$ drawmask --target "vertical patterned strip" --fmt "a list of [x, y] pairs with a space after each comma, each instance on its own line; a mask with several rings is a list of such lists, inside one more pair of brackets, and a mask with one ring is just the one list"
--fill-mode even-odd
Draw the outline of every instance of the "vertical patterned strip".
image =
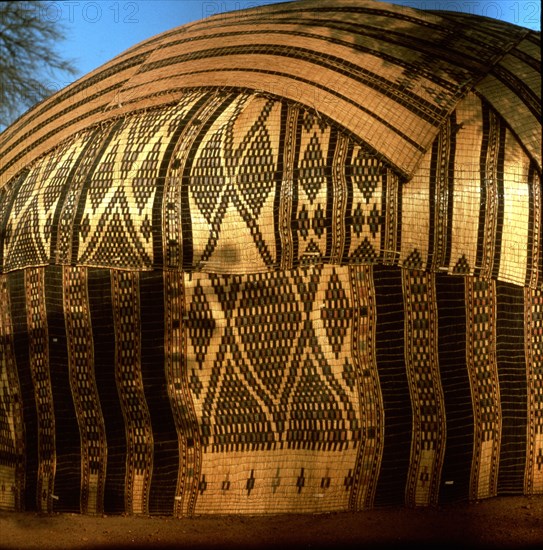
[[537, 223], [534, 223], [534, 230], [537, 226], [539, 239], [538, 240], [539, 246], [537, 251], [537, 255], [534, 256], [534, 263], [533, 268], [537, 277], [537, 283], [540, 287], [543, 283], [543, 253], [541, 249], [543, 245], [543, 205], [541, 175], [536, 172], [534, 167], [533, 174], [533, 187], [538, 189], [539, 193], [539, 202], [534, 202], [534, 217], [537, 218]]
[[0, 511], [18, 511], [22, 510], [24, 478], [24, 456], [25, 452], [24, 437], [25, 430], [23, 416], [21, 390], [16, 368], [12, 321], [10, 313], [11, 309], [6, 275], [0, 275], [0, 329]]
[[284, 125], [283, 156], [282, 160], [283, 166], [279, 206], [278, 227], [279, 227], [280, 243], [277, 249], [282, 251], [280, 262], [280, 267], [282, 270], [292, 268], [295, 256], [292, 229], [292, 213], [294, 210], [293, 202], [294, 198], [294, 169], [297, 162], [297, 156], [298, 142], [297, 133], [299, 113], [299, 109], [289, 104], [286, 110]]
[[5, 261], [5, 251], [9, 245], [11, 234], [11, 220], [12, 210], [19, 191], [29, 174], [29, 170], [25, 168], [16, 179], [0, 189], [0, 271], [4, 271]]
[[402, 202], [401, 234], [401, 252], [400, 265], [407, 268], [424, 269], [430, 259], [429, 252], [433, 246], [435, 215], [434, 186], [434, 171], [437, 153], [436, 152], [438, 141], [436, 139], [431, 150], [422, 159], [418, 169], [413, 178], [401, 186]]
[[332, 174], [332, 167], [338, 132], [335, 128], [322, 124], [318, 117], [307, 111], [301, 111], [298, 122], [294, 175], [292, 223], [292, 233], [295, 265], [314, 264], [330, 257], [332, 244], [332, 213], [334, 197]]
[[56, 469], [55, 428], [55, 420], [52, 391], [49, 367], [49, 350], [48, 341], [47, 318], [45, 303], [45, 291], [44, 272], [43, 268], [33, 268], [25, 271], [25, 283], [27, 307], [27, 321], [29, 340], [30, 365], [38, 418], [38, 455], [37, 506], [39, 511], [52, 513], [54, 484]]
[[200, 455], [201, 451], [196, 417], [192, 402], [187, 376], [187, 369], [185, 364], [186, 352], [186, 341], [184, 325], [184, 275], [178, 271], [164, 271], [165, 302], [165, 356], [168, 393], [172, 408], [178, 436], [179, 454], [179, 466], [174, 508], [174, 516], [179, 517], [190, 515], [194, 512], [200, 476]]
[[[81, 260], [80, 253], [80, 248], [83, 242], [83, 223], [89, 191], [97, 186], [104, 185], [109, 188], [114, 177], [111, 171], [115, 161], [116, 151], [119, 147], [119, 143], [115, 141], [119, 140], [123, 126], [128, 125], [130, 121], [120, 119], [114, 122], [109, 132], [103, 132], [101, 136], [102, 140], [97, 140], [99, 147], [91, 151], [94, 155], [87, 165], [88, 172], [79, 174], [80, 186], [70, 185], [74, 187], [77, 195], [70, 221], [71, 234], [64, 237], [71, 239], [71, 247], [68, 258], [70, 263], [75, 264]], [[99, 225], [92, 228], [93, 233], [99, 231]], [[114, 193], [111, 202], [116, 198]], [[127, 216], [127, 211], [122, 213]], [[115, 144], [110, 148], [111, 143]]]
[[398, 175], [388, 168], [383, 179], [383, 193], [382, 197], [383, 203], [383, 210], [385, 214], [385, 226], [382, 235], [382, 255], [384, 265], [397, 265], [400, 257], [401, 239], [402, 199], [401, 187]]
[[101, 152], [104, 146], [104, 140], [111, 139], [115, 131], [108, 132], [106, 128], [101, 128], [85, 136], [87, 140], [80, 153], [69, 176], [70, 185], [66, 185], [66, 190], [61, 193], [53, 218], [54, 224], [52, 228], [50, 256], [55, 263], [69, 263], [71, 256], [72, 235], [74, 230], [74, 220], [86, 180], [91, 176], [101, 159]]
[[150, 414], [153, 431], [154, 448], [153, 453], [153, 466], [149, 502], [149, 514], [172, 515], [174, 506], [179, 465], [178, 438], [168, 391], [168, 382], [165, 367], [165, 340], [164, 275], [162, 270], [140, 272], [141, 343], [142, 347], [141, 364], [145, 395]]
[[80, 430], [78, 424], [69, 369], [69, 359], [63, 298], [63, 272], [61, 266], [46, 266], [45, 271], [45, 303], [47, 315], [47, 327], [49, 346], [49, 370], [52, 387], [56, 430], [55, 443], [56, 464], [55, 481], [55, 499], [54, 508], [56, 512], [79, 512], [81, 498], [81, 470], [80, 466], [81, 454]]
[[350, 268], [354, 312], [352, 336], [352, 356], [358, 375], [358, 385], [362, 422], [362, 440], [359, 447], [349, 505], [351, 510], [359, 510], [373, 507], [382, 458], [384, 439], [384, 408], [377, 369], [376, 354], [376, 305], [372, 266], [358, 266]]
[[[179, 267], [183, 263], [182, 237], [181, 224], [182, 216], [180, 212], [181, 204], [179, 196], [181, 186], [179, 169], [180, 165], [179, 159], [175, 159], [175, 154], [180, 139], [188, 129], [193, 132], [199, 132], [199, 121], [195, 116], [208, 101], [208, 94], [204, 94], [199, 98], [194, 94], [188, 94], [180, 104], [176, 122], [177, 126], [171, 136], [160, 165], [153, 208], [153, 237], [154, 261], [155, 265], [164, 265], [170, 267]], [[194, 120], [194, 124], [189, 123]]]
[[543, 488], [543, 291], [525, 288], [525, 337], [527, 368], [526, 372], [528, 395], [527, 428], [527, 451], [524, 490], [525, 494], [543, 494]]
[[496, 354], [496, 314], [497, 310], [495, 281], [468, 277], [466, 281], [466, 295], [467, 335], [466, 350], [467, 364], [471, 388], [475, 431], [470, 492], [470, 498], [475, 500], [497, 495], [497, 487], [500, 445], [501, 441], [501, 411]]
[[[339, 239], [343, 239], [344, 229], [341, 225], [342, 220], [345, 216], [344, 211], [345, 196], [346, 188], [344, 179], [336, 180], [336, 173], [334, 161], [337, 153], [342, 156], [341, 146], [346, 146], [345, 140], [340, 139], [338, 129], [331, 125], [329, 135], [327, 130], [322, 134], [327, 134], [328, 146], [325, 158], [326, 168], [323, 174], [323, 187], [326, 189], [324, 207], [325, 205], [324, 219], [329, 221], [327, 230], [322, 232], [326, 240], [325, 251], [325, 257], [329, 259], [334, 258], [341, 258], [340, 251], [335, 250]], [[313, 215], [313, 232], [318, 236], [326, 222], [322, 220], [318, 208]], [[301, 263], [305, 263], [301, 256], [301, 250], [299, 251]], [[308, 206], [305, 200], [301, 200], [302, 205]], [[305, 158], [305, 167], [307, 170], [308, 164]], [[340, 214], [341, 218], [336, 218], [335, 214]], [[309, 152], [306, 148], [304, 156]], [[306, 187], [306, 194], [310, 189]], [[301, 182], [299, 178], [298, 189]], [[320, 179], [318, 175], [316, 179]], [[339, 222], [340, 225], [335, 225]]]
[[193, 162], [190, 153], [197, 139], [201, 138], [202, 128], [217, 109], [220, 102], [217, 96], [205, 93], [192, 107], [187, 113], [182, 125], [178, 130], [175, 143], [172, 139], [168, 160], [169, 164], [164, 181], [164, 196], [162, 208], [163, 230], [162, 228], [164, 263], [169, 268], [180, 268], [184, 262], [184, 252], [182, 226], [189, 224], [191, 216], [187, 200], [182, 200], [182, 194], [189, 186], [187, 181], [183, 182], [183, 175], [187, 165]]
[[[192, 145], [185, 153], [180, 185], [181, 222], [183, 261], [183, 269], [192, 270], [196, 264], [213, 252], [224, 212], [215, 211], [211, 218], [207, 218], [206, 230], [211, 229], [208, 240], [199, 258], [196, 252], [196, 246], [201, 237], [194, 233], [198, 224], [193, 224], [193, 217], [198, 217], [193, 214], [191, 202], [191, 187], [196, 183], [193, 178], [193, 168], [201, 146], [213, 132], [209, 130], [221, 119], [225, 121], [235, 114], [247, 98], [247, 95], [238, 96], [231, 93], [216, 93], [211, 96], [208, 102], [203, 101], [208, 97], [200, 99], [202, 109], [201, 113], [206, 115], [204, 120], [194, 119], [198, 131], [195, 133], [189, 132], [186, 144]], [[213, 168], [206, 176], [211, 174], [218, 175], [218, 164], [210, 164]], [[216, 193], [216, 188], [211, 185]]]
[[480, 160], [481, 181], [481, 199], [479, 219], [479, 226], [476, 274], [486, 278], [495, 275], [496, 268], [501, 248], [501, 236], [503, 221], [503, 175], [500, 171], [500, 166], [503, 171], [503, 151], [504, 129], [500, 124], [496, 114], [483, 103], [483, 135]]
[[63, 272], [64, 308], [68, 343], [70, 380], [80, 434], [81, 442], [81, 512], [93, 514], [102, 513], [105, 484], [107, 449], [105, 427], [98, 394], [94, 372], [94, 347], [89, 306], [86, 268], [65, 266]]
[[432, 161], [430, 175], [430, 194], [431, 200], [429, 206], [431, 214], [431, 230], [429, 236], [429, 249], [428, 266], [433, 269], [447, 268], [450, 260], [451, 244], [452, 214], [454, 187], [455, 134], [458, 130], [455, 113], [454, 112], [443, 126], [432, 148]]
[[447, 265], [449, 273], [466, 274], [472, 274], [477, 264], [478, 235], [481, 199], [481, 194], [485, 192], [485, 187], [481, 183], [480, 160], [481, 156], [483, 119], [481, 99], [473, 93], [468, 93], [457, 106], [454, 112], [455, 121], [454, 152], [454, 163], [449, 163], [449, 178], [455, 187], [449, 191], [449, 206], [451, 210], [451, 214], [448, 220], [448, 230], [451, 237], [449, 245], [450, 257]]
[[96, 382], [105, 425], [107, 444], [107, 455], [106, 478], [104, 493], [104, 513], [109, 514], [121, 514], [125, 512], [124, 486], [127, 467], [126, 458], [127, 442], [125, 432], [125, 424], [117, 384], [115, 364], [115, 329], [111, 287], [112, 281], [110, 270], [103, 269], [89, 268], [87, 272], [87, 280], [89, 307], [92, 324], [92, 335], [94, 343], [94, 366]]
[[501, 431], [498, 485], [497, 489], [499, 495], [516, 494], [523, 494], [527, 448], [527, 371], [528, 367], [525, 357], [525, 308], [523, 287], [509, 283], [496, 281], [497, 309], [496, 325], [497, 339], [497, 361], [500, 389], [502, 426]]
[[406, 488], [406, 503], [410, 506], [420, 506], [435, 505], [438, 501], [441, 472], [444, 456], [446, 433], [444, 398], [440, 377], [437, 343], [438, 330], [437, 323], [436, 294], [434, 275], [420, 271], [402, 270], [402, 282], [404, 294], [405, 322], [405, 358], [413, 412], [413, 435], [411, 445], [411, 459]]
[[542, 195], [541, 182], [537, 172], [535, 162], [531, 161], [528, 174], [529, 196], [529, 230], [527, 260], [528, 260], [526, 279], [526, 285], [535, 288], [543, 279], [543, 254], [541, 250], [543, 237], [543, 216]]
[[72, 188], [72, 184], [77, 184], [80, 171], [81, 168], [85, 169], [88, 164], [97, 145], [100, 141], [100, 134], [104, 132], [100, 126], [93, 131], [81, 134], [78, 138], [73, 140], [66, 148], [67, 154], [57, 162], [54, 176], [49, 181], [46, 188], [52, 188], [57, 190], [56, 202], [51, 220], [49, 243], [49, 257], [53, 263], [58, 256], [59, 252], [58, 246], [59, 232], [62, 230], [59, 224], [60, 219], [66, 199]]
[[38, 454], [38, 414], [36, 408], [36, 402], [30, 362], [29, 337], [27, 318], [27, 299], [25, 285], [25, 270], [19, 270], [9, 274], [7, 280], [7, 288], [10, 302], [11, 318], [13, 333], [13, 346], [18, 377], [20, 386], [24, 428], [22, 435], [24, 439], [24, 501], [22, 505], [23, 510], [36, 510], [37, 500]]
[[386, 186], [387, 169], [378, 158], [361, 146], [351, 141], [348, 146], [348, 150], [344, 168], [347, 188], [347, 205], [345, 215], [345, 254], [342, 263], [359, 263], [364, 264], [375, 263], [382, 255], [385, 222], [383, 197]]
[[[496, 279], [500, 278], [500, 260], [503, 260], [502, 253], [504, 242], [505, 185], [504, 176], [506, 172], [505, 167], [506, 127], [502, 120], [493, 112], [493, 123], [496, 127], [495, 134], [495, 142], [492, 149], [492, 154], [489, 160], [487, 182], [492, 182], [495, 187], [496, 210], [495, 215], [495, 230], [494, 241], [492, 249], [492, 262], [491, 273], [492, 277]], [[518, 186], [514, 185], [512, 190], [507, 188], [507, 196], [512, 197], [518, 190]], [[507, 249], [503, 255], [505, 258], [509, 256], [509, 252]], [[509, 150], [514, 150], [511, 145]], [[510, 170], [508, 167], [507, 171], [509, 174]], [[513, 225], [510, 220], [507, 220]]]
[[439, 273], [435, 278], [437, 300], [439, 369], [445, 404], [447, 432], [447, 438], [442, 475], [440, 502], [448, 502], [468, 499], [469, 495], [470, 477], [473, 455], [474, 427], [473, 411], [469, 377], [466, 365], [466, 320], [465, 285], [464, 277]]
[[445, 244], [443, 254], [443, 266], [449, 266], [451, 262], [453, 227], [454, 200], [455, 192], [455, 169], [457, 154], [457, 135], [463, 125], [462, 121], [458, 124], [456, 112], [453, 111], [446, 126], [449, 133], [449, 144], [446, 174], [446, 186], [442, 189], [443, 194], [447, 196], [447, 200], [442, 203], [443, 214], [447, 221], [447, 224], [443, 231], [445, 234]]
[[531, 162], [513, 134], [503, 127], [502, 132], [505, 136], [501, 143], [498, 169], [498, 195], [504, 197], [500, 202], [500, 221], [501, 231], [498, 237], [500, 241], [500, 249], [496, 249], [495, 267], [494, 275], [497, 280], [515, 283], [520, 287], [524, 284], [530, 284], [532, 260], [537, 257], [537, 251], [533, 251], [533, 236], [531, 232], [534, 214], [540, 215], [539, 212], [529, 212], [534, 206], [532, 185], [534, 180], [530, 176], [530, 168]]
[[332, 216], [332, 226], [330, 263], [335, 264], [340, 264], [345, 251], [346, 235], [346, 226], [345, 222], [348, 199], [348, 193], [345, 168], [350, 141], [344, 133], [338, 133], [335, 153], [333, 157], [332, 174], [333, 189], [331, 191], [331, 195], [333, 199]]
[[127, 443], [125, 486], [125, 508], [127, 513], [136, 514], [148, 513], [148, 502], [153, 462], [153, 436], [149, 411], [146, 403], [141, 372], [141, 339], [139, 293], [139, 273], [111, 270], [115, 339], [115, 359], [116, 381], [124, 417]]
[[405, 502], [405, 490], [410, 461], [410, 449], [412, 437], [412, 408], [405, 364], [404, 339], [404, 325], [405, 321], [403, 304], [402, 277], [399, 269], [375, 265], [373, 269], [376, 301], [376, 350], [377, 364], [385, 414], [383, 455], [375, 501], [375, 505], [387, 505]]

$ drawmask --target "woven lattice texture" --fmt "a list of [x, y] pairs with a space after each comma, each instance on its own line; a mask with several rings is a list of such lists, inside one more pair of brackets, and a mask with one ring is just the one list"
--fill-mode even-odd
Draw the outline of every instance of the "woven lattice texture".
[[391, 504], [425, 506], [452, 499], [480, 499], [502, 494], [543, 494], [543, 282], [539, 33], [476, 16], [420, 11], [363, 0], [322, 0], [287, 3], [211, 18], [166, 33], [137, 46], [34, 108], [0, 136], [0, 509], [185, 515], [227, 513], [319, 512], [362, 509]]

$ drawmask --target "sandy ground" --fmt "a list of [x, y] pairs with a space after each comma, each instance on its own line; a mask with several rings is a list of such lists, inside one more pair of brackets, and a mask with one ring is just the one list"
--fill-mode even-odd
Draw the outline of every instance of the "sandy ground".
[[0, 548], [4, 549], [111, 549], [115, 548], [246, 549], [296, 548], [300, 549], [349, 548], [403, 548], [415, 543], [418, 549], [456, 548], [460, 550], [472, 548], [483, 549], [543, 549], [543, 496], [533, 497], [501, 497], [470, 504], [458, 504], [432, 509], [411, 509], [389, 508], [356, 513], [339, 513], [322, 515], [238, 516], [202, 517], [182, 520], [162, 517], [91, 517], [74, 514], [43, 515], [28, 513], [0, 513]]

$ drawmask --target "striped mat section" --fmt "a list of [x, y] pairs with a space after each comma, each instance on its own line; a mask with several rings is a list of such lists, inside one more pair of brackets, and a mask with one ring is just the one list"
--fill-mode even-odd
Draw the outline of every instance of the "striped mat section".
[[530, 32], [525, 29], [486, 19], [456, 21], [436, 14], [364, 0], [303, 0], [296, 2], [255, 8], [244, 12], [216, 16], [174, 30], [137, 46], [39, 105], [0, 136], [1, 173], [12, 173], [55, 145], [80, 130], [135, 110], [175, 102], [184, 89], [197, 87], [246, 88], [287, 98], [314, 109], [365, 139], [370, 147], [389, 162], [405, 177], [411, 176], [436, 136], [440, 125], [461, 97]]

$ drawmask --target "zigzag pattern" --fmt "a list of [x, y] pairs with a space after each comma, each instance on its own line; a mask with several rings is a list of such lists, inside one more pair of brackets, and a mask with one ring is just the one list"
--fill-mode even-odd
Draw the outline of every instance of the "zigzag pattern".
[[207, 19], [146, 41], [34, 108], [0, 136], [0, 509], [189, 516], [198, 514], [355, 511], [382, 505], [428, 506], [456, 499], [482, 499], [502, 494], [543, 494], [543, 285], [539, 34], [474, 16], [429, 13], [363, 0], [303, 0]]

